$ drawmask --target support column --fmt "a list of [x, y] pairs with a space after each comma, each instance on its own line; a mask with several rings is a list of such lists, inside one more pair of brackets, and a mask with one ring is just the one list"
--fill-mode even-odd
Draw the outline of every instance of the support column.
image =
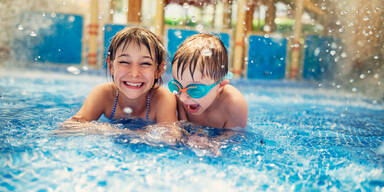
[[155, 25], [155, 32], [162, 40], [164, 28], [164, 14], [165, 0], [157, 0], [156, 3], [156, 8]]
[[90, 23], [88, 29], [88, 48], [87, 61], [88, 65], [92, 67], [96, 67], [97, 63], [97, 46], [98, 38], [97, 40], [99, 24], [98, 19], [99, 9], [98, 0], [91, 0], [90, 9]]
[[116, 0], [110, 0], [109, 13], [109, 22], [112, 23], [113, 23], [114, 16], [116, 8]]
[[[268, 8], [266, 12], [266, 16], [265, 21], [264, 30], [266, 33], [270, 33], [275, 31], [276, 29], [275, 19], [276, 17], [276, 12], [275, 1], [273, 0], [268, 0], [267, 2], [267, 6]], [[265, 27], [265, 26], [269, 26], [269, 29]]]
[[245, 22], [247, 5], [247, 0], [238, 0], [238, 11], [236, 27], [235, 32], [235, 37], [233, 63], [233, 73], [235, 77], [239, 77], [241, 76], [243, 72], [244, 54], [244, 44], [245, 30], [245, 26], [246, 20]]
[[230, 28], [230, 15], [231, 17], [230, 10], [231, 10], [230, 7], [229, 0], [223, 0], [223, 28], [225, 29]]
[[255, 8], [255, 4], [252, 0], [251, 2], [248, 2], [248, 8], [246, 12], [246, 19], [245, 17], [246, 23], [246, 30], [244, 31], [248, 32], [252, 32], [253, 30], [253, 16]]
[[296, 0], [295, 16], [294, 33], [294, 38], [291, 43], [292, 53], [292, 59], [290, 68], [289, 73], [289, 77], [292, 79], [297, 79], [298, 75], [298, 69], [299, 57], [301, 46], [300, 42], [302, 25], [301, 20], [303, 12], [303, 1], [305, 0]]
[[128, 8], [127, 19], [127, 23], [140, 23], [141, 21], [141, 12], [142, 0], [128, 0]]

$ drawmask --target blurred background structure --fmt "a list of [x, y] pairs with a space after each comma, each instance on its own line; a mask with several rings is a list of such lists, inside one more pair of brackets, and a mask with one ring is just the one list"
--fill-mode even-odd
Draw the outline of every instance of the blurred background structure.
[[368, 95], [377, 98], [384, 98], [383, 80], [384, 74], [384, 36], [383, 32], [384, 10], [384, 1], [380, 0], [155, 0], [36, 0], [32, 1], [22, 0], [2, 0], [0, 4], [1, 29], [0, 34], [0, 65], [7, 66], [14, 65], [49, 64], [104, 69], [105, 65], [106, 48], [114, 33], [128, 25], [140, 25], [148, 28], [158, 34], [166, 44], [171, 58], [178, 45], [190, 35], [200, 32], [216, 33], [223, 41], [230, 53], [230, 70], [238, 77], [254, 79], [306, 80], [318, 82], [319, 86], [327, 85]]

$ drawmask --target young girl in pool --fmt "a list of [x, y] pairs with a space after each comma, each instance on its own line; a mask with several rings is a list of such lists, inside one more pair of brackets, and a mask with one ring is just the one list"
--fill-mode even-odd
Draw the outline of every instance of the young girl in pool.
[[[161, 86], [162, 80], [161, 75], [163, 74], [166, 61], [166, 51], [162, 43], [156, 35], [149, 30], [139, 27], [130, 27], [119, 31], [113, 38], [109, 47], [107, 61], [109, 71], [112, 78], [112, 82], [101, 84], [94, 88], [89, 94], [80, 110], [69, 120], [63, 123], [63, 127], [68, 128], [83, 128], [88, 126], [95, 127], [92, 121], [97, 120], [103, 115], [111, 120], [131, 118], [140, 118], [145, 120], [146, 122], [151, 121], [158, 123], [174, 122], [177, 121], [176, 110], [176, 100], [173, 94]], [[98, 123], [95, 130], [108, 131], [117, 131], [109, 124], [103, 124], [102, 129]], [[171, 130], [175, 126], [166, 126]]]
[[90, 121], [97, 120], [102, 114], [110, 119], [116, 119], [130, 117], [138, 117], [148, 121], [163, 122], [173, 122], [177, 120], [176, 115], [176, 101], [172, 94], [164, 88], [160, 86], [162, 82], [161, 76], [164, 71], [166, 60], [166, 51], [162, 43], [155, 34], [146, 29], [138, 27], [130, 27], [122, 30], [114, 36], [108, 49], [107, 65], [113, 82], [102, 84], [93, 89], [89, 95], [81, 108], [72, 119], [82, 121]]

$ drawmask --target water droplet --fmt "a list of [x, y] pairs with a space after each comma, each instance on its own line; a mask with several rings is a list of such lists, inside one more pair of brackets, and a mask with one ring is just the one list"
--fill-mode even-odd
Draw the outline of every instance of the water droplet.
[[181, 31], [175, 31], [175, 35], [180, 39], [182, 38], [182, 34]]
[[131, 114], [133, 110], [131, 109], [133, 108], [127, 107], [126, 107], [123, 109], [124, 113], [129, 114]]
[[184, 9], [187, 9], [191, 6], [187, 3], [184, 3], [183, 6]]
[[356, 92], [357, 90], [357, 88], [352, 88], [352, 92]]
[[374, 56], [374, 59], [377, 59], [375, 60], [379, 59], [379, 56]]
[[330, 53], [333, 57], [336, 53], [336, 51], [335, 50], [331, 50]]
[[179, 93], [176, 91], [171, 92], [175, 95], [177, 95]]
[[31, 37], [36, 37], [38, 35], [33, 31], [31, 31], [30, 34]]
[[201, 52], [201, 55], [204, 56], [208, 56], [208, 57], [212, 55], [211, 49], [210, 51], [208, 48], [204, 48]]
[[366, 77], [366, 75], [365, 74], [361, 74], [360, 77], [360, 79], [365, 79]]
[[265, 38], [269, 38], [271, 36], [269, 34], [265, 34], [264, 36]]
[[341, 55], [342, 58], [346, 58], [347, 56], [347, 55], [344, 51]]
[[325, 4], [324, 6], [323, 4], [321, 7], [322, 10], [325, 10], [326, 8]]
[[75, 21], [75, 17], [73, 16], [69, 16], [68, 19], [68, 21], [72, 23], [73, 22]]
[[225, 67], [225, 65], [221, 65], [221, 68], [224, 69]]
[[201, 24], [200, 24], [196, 26], [196, 30], [200, 32], [202, 32], [204, 28], [205, 27]]
[[366, 16], [362, 19], [365, 21], [369, 21], [370, 20], [369, 16]]
[[70, 67], [67, 67], [67, 71], [75, 75], [81, 74], [80, 73], [80, 69], [76, 67], [72, 66], [68, 66]]
[[21, 30], [25, 30], [24, 29], [23, 25], [19, 24], [21, 25], [18, 25], [18, 30], [23, 31]]
[[352, 83], [354, 82], [354, 79], [350, 79], [349, 82]]
[[341, 25], [341, 21], [339, 20], [337, 20], [336, 23], [336, 25]]
[[271, 31], [271, 27], [269, 25], [265, 25], [263, 28], [264, 31], [266, 32], [270, 32]]
[[316, 48], [314, 51], [314, 56], [318, 56], [320, 52], [320, 48]]
[[197, 22], [197, 18], [194, 16], [191, 17], [191, 22], [194, 23], [196, 23]]
[[379, 74], [376, 73], [374, 76], [375, 79], [378, 79], [379, 78]]

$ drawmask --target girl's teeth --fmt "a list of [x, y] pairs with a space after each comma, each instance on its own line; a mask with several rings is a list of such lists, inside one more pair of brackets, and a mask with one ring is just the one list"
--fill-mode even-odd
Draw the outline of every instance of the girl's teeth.
[[143, 84], [141, 83], [132, 83], [126, 82], [124, 83], [130, 86], [134, 86], [139, 87]]

